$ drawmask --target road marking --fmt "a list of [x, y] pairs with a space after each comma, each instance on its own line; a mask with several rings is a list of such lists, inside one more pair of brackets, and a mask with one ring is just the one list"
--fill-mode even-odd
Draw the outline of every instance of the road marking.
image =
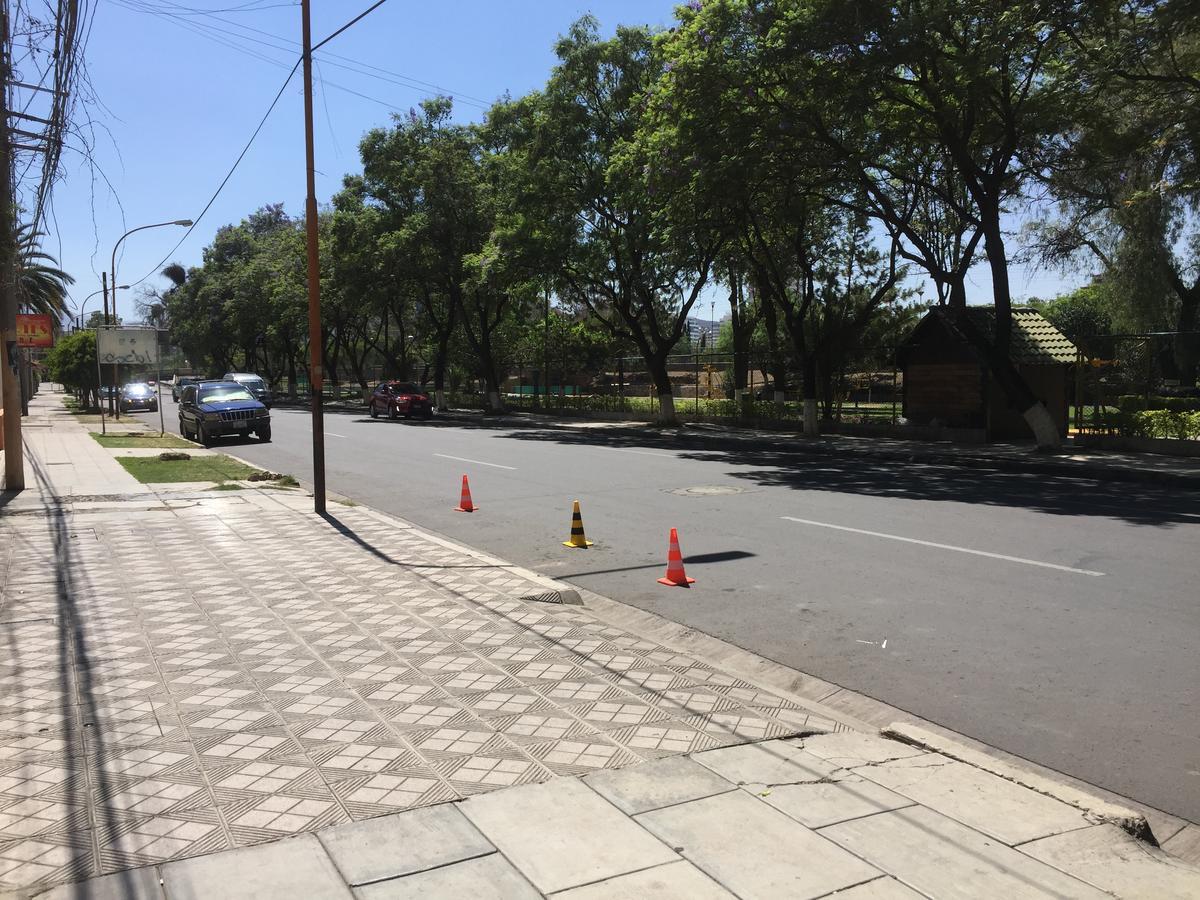
[[792, 522], [892, 540], [940, 549], [964, 553], [1072, 573], [1090, 576], [1104, 576], [1103, 572], [1082, 569], [996, 553], [889, 534], [786, 516], [779, 517]]
[[670, 458], [675, 458], [674, 454], [625, 448], [607, 447], [602, 447], [616, 452], [622, 452]]
[[330, 436], [345, 439], [349, 439], [346, 436], [336, 433], [326, 431], [323, 433], [327, 436]]
[[516, 470], [516, 467], [514, 467], [486, 462], [465, 458], [439, 453], [435, 453], [432, 455], [439, 457], [478, 465], [482, 465], [492, 467], [509, 470]]

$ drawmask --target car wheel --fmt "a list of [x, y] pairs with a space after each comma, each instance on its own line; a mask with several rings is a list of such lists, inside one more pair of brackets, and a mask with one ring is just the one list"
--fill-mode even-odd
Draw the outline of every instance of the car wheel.
[[271, 433], [271, 429], [268, 425], [268, 427], [257, 429], [256, 435], [260, 442], [271, 442], [272, 437]]
[[397, 418], [398, 414], [397, 408], [393, 405], [389, 405], [388, 412], [389, 418], [393, 420]]
[[205, 447], [209, 447], [213, 441], [203, 423], [197, 423], [196, 439], [198, 443]]
[[184, 423], [181, 419], [179, 422], [179, 430], [180, 434], [184, 439], [188, 439], [188, 434]]
[[378, 419], [378, 411], [376, 406], [373, 401], [369, 406], [369, 414], [372, 419]]
[[433, 411], [431, 408], [425, 410], [422, 415], [422, 419], [427, 421], [433, 419]]

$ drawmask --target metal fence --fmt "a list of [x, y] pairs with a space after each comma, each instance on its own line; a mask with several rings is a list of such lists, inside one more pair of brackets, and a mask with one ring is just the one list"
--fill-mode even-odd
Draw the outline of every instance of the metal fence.
[[1080, 433], [1118, 434], [1151, 437], [1200, 437], [1200, 389], [1196, 388], [1195, 372], [1196, 360], [1200, 358], [1200, 332], [1160, 332], [1152, 333], [1091, 336], [1075, 340], [1078, 350], [1071, 399], [1073, 428]]

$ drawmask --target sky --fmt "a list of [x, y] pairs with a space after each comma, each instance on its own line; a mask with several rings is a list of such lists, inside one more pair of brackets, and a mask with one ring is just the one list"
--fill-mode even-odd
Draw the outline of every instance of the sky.
[[[100, 287], [100, 270], [108, 268], [115, 243], [128, 228], [198, 216], [249, 139], [299, 54], [300, 4], [279, 0], [107, 0], [99, 4], [86, 51], [87, 67], [98, 101], [85, 110], [95, 142], [89, 163], [77, 137], [64, 155], [64, 178], [56, 187], [45, 247], [74, 278], [73, 306]], [[389, 1], [316, 53], [314, 112], [318, 203], [326, 203], [340, 187], [344, 174], [361, 170], [356, 145], [369, 128], [388, 125], [393, 112], [403, 113], [429, 95], [450, 94], [461, 120], [479, 120], [487, 104], [507, 92], [515, 96], [542, 86], [554, 63], [553, 43], [581, 14], [594, 13], [606, 35], [618, 24], [670, 25], [675, 4], [669, 0], [503, 0]], [[141, 231], [124, 241], [117, 261], [118, 283], [135, 285], [118, 296], [118, 313], [127, 321], [135, 320], [134, 295], [144, 287], [165, 287], [159, 271], [164, 260], [196, 266], [219, 226], [239, 221], [262, 205], [281, 202], [291, 215], [303, 214], [305, 187], [303, 113], [300, 77], [296, 74], [223, 191], [180, 246], [185, 229], [172, 226]], [[323, 39], [370, 5], [369, 0], [312, 0], [313, 42]], [[1017, 267], [1011, 273], [1014, 297], [1051, 296], [1076, 286], [1082, 279]], [[968, 290], [970, 302], [991, 302], [986, 266], [976, 266]], [[729, 309], [726, 300], [715, 294], [717, 319]], [[99, 295], [88, 302], [87, 311], [100, 307]]]

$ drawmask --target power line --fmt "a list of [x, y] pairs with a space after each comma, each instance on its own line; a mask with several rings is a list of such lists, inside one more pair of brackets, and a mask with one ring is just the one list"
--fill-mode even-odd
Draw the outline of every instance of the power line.
[[[418, 90], [427, 89], [451, 96], [464, 104], [486, 109], [491, 106], [491, 101], [364, 62], [323, 49], [322, 54], [328, 64], [370, 77]], [[298, 52], [299, 44], [270, 32], [215, 15], [209, 15], [208, 18], [240, 30], [263, 36], [258, 38], [199, 22], [188, 22], [194, 25], [227, 35], [235, 39], [257, 43], [274, 49]], [[169, 0], [154, 4], [149, 0], [116, 0], [119, 4], [134, 10], [174, 21], [182, 27], [185, 22], [178, 20], [182, 13], [176, 11], [189, 9]], [[253, 54], [250, 49], [244, 51]]]
[[388, 0], [378, 0], [364, 11], [323, 39], [312, 46], [311, 51], [316, 51], [325, 44], [328, 43], [384, 4]]
[[287, 87], [301, 62], [298, 58], [294, 65], [237, 158], [199, 215], [195, 216], [192, 224], [177, 243], [151, 271], [130, 285], [131, 288], [141, 283], [158, 272], [188, 237], [211, 207], [242, 161]]
[[[159, 271], [163, 266], [190, 235], [221, 193], [248, 152], [279, 100], [283, 95], [292, 77], [303, 61], [303, 57], [299, 57], [295, 62], [277, 93], [235, 161], [215, 191], [199, 214], [193, 218], [192, 223], [182, 237], [153, 269], [141, 278], [130, 284], [131, 288], [141, 283]], [[326, 43], [343, 32], [383, 4], [387, 0], [379, 0], [377, 2], [328, 36], [320, 43]]]

